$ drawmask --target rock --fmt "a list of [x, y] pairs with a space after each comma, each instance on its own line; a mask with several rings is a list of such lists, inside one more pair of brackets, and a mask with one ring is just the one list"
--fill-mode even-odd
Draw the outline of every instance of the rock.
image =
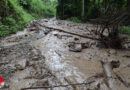
[[56, 38], [62, 39], [62, 35], [58, 34], [54, 34], [54, 36], [58, 37]]
[[120, 61], [116, 60], [118, 61], [113, 60], [115, 61], [111, 61], [111, 64], [112, 68], [118, 68], [120, 65]]
[[122, 57], [130, 58], [130, 55], [125, 55]]
[[44, 32], [45, 36], [46, 35], [52, 30], [48, 29], [45, 29]]
[[75, 37], [74, 40], [77, 41], [80, 39]]
[[128, 45], [128, 48], [130, 48], [130, 42]]
[[96, 42], [96, 47], [101, 48], [105, 48], [105, 47], [102, 42]]
[[95, 47], [96, 45], [96, 41], [90, 41], [89, 43], [89, 47]]
[[76, 43], [72, 42], [73, 43], [69, 43], [68, 47], [69, 45], [69, 51], [77, 52], [81, 52], [82, 50], [82, 45], [80, 43]]
[[89, 48], [89, 43], [82, 43], [82, 47], [83, 49], [88, 48]]
[[22, 70], [26, 67], [27, 63], [27, 60], [26, 59], [23, 59], [16, 61], [16, 66], [15, 64], [16, 69]]
[[111, 51], [110, 49], [108, 53], [111, 54], [117, 54], [116, 50], [115, 49], [111, 49]]
[[39, 59], [40, 58], [36, 56], [32, 58], [32, 61], [38, 61]]
[[34, 49], [31, 51], [36, 55], [40, 54], [39, 53], [38, 50]]
[[2, 51], [2, 48], [0, 48], [0, 51]]

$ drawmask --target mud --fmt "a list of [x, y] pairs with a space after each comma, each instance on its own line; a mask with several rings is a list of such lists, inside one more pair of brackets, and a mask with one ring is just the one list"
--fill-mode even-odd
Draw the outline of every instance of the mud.
[[[90, 33], [94, 31], [89, 31], [85, 28], [95, 28], [90, 24], [85, 24], [75, 23], [67, 21], [57, 20], [54, 18], [50, 19], [44, 19], [30, 22], [28, 26], [26, 27], [24, 31], [21, 31], [16, 34], [1, 39], [0, 44], [0, 75], [4, 77], [4, 80], [7, 86], [1, 90], [20, 90], [24, 88], [30, 88], [27, 90], [51, 90], [49, 89], [56, 90], [130, 90], [130, 60], [129, 55], [130, 57], [130, 51], [127, 44], [127, 49], [118, 50], [112, 49], [105, 49], [103, 44], [101, 42], [82, 37], [79, 36], [94, 36]], [[39, 88], [37, 87], [49, 87], [47, 88]], [[52, 28], [49, 28], [43, 26], [48, 26]], [[60, 31], [55, 29], [63, 29]], [[76, 34], [70, 34], [74, 32]]]

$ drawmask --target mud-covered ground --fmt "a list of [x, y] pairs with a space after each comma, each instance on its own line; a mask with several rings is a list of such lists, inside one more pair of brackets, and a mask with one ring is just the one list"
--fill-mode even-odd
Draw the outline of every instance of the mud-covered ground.
[[69, 22], [67, 21], [58, 20], [52, 19], [44, 19], [30, 22], [30, 24], [26, 27], [24, 31], [21, 31], [16, 34], [0, 39], [0, 76], [3, 76], [6, 86], [0, 90], [22, 90], [20, 89], [29, 90], [129, 90], [130, 88], [130, 44], [124, 44], [124, 49], [117, 50], [113, 49], [105, 49], [103, 45], [99, 41], [93, 40], [86, 38], [86, 36], [96, 37], [91, 34], [92, 31], [88, 31], [87, 28], [93, 28], [92, 24], [84, 24]]

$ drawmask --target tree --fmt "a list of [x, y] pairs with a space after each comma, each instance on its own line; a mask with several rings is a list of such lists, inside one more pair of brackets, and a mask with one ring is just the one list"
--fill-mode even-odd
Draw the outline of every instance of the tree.
[[57, 15], [57, 18], [64, 19], [64, 4], [65, 0], [58, 0], [57, 13], [56, 17]]
[[86, 1], [82, 0], [82, 13], [81, 17], [82, 15], [82, 20], [84, 20], [85, 8], [85, 2]]
[[8, 1], [6, 0], [0, 0], [0, 17], [6, 17], [8, 13]]
[[130, 0], [127, 0], [127, 10], [129, 14], [130, 12]]

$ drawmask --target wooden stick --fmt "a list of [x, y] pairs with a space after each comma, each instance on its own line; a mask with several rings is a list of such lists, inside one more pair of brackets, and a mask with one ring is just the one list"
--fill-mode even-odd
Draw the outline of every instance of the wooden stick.
[[72, 86], [77, 85], [81, 85], [86, 84], [84, 85], [89, 84], [90, 84], [94, 82], [95, 81], [90, 81], [92, 82], [84, 83], [78, 83], [65, 85], [60, 85], [48, 86], [35, 87], [22, 88], [21, 90], [33, 89], [44, 88], [50, 88], [63, 87]]

